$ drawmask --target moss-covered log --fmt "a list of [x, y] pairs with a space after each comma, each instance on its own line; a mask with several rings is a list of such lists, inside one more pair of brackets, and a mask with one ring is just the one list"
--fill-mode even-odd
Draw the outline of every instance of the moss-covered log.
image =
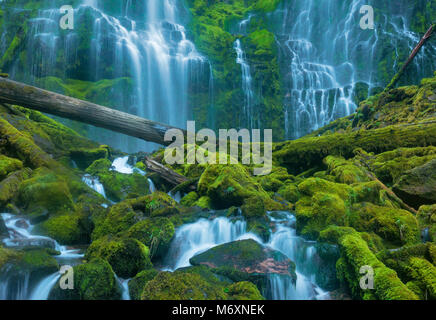
[[361, 148], [368, 152], [381, 153], [403, 147], [423, 147], [436, 145], [436, 123], [430, 122], [429, 123], [389, 126], [384, 128], [372, 130], [361, 130], [350, 133], [337, 133], [316, 137], [307, 137], [274, 145], [273, 157], [277, 163], [288, 168], [289, 172], [294, 174], [303, 172], [311, 168], [319, 166], [323, 166], [323, 159], [329, 155], [338, 155], [348, 158], [352, 157], [354, 149]]

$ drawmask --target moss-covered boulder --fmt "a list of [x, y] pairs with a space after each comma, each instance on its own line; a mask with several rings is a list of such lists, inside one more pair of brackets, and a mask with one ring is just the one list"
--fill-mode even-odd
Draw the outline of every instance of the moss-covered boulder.
[[181, 199], [180, 204], [184, 206], [191, 207], [194, 205], [199, 198], [197, 193], [193, 191], [191, 192], [190, 192]]
[[174, 225], [168, 218], [164, 217], [158, 217], [156, 218], [147, 218], [135, 224], [127, 230], [126, 235], [131, 238], [134, 238], [140, 241], [150, 248], [150, 257], [155, 258], [162, 257], [168, 249], [171, 241], [175, 233], [175, 229]]
[[265, 299], [260, 293], [258, 289], [253, 283], [246, 281], [242, 281], [233, 284], [229, 286], [227, 290], [227, 294], [229, 295], [229, 300], [263, 300]]
[[210, 197], [213, 206], [218, 209], [225, 209], [234, 206], [242, 206], [244, 199], [254, 196], [257, 196], [261, 198], [268, 198], [268, 195], [262, 188], [250, 175], [244, 166], [238, 164], [229, 166], [217, 165], [209, 165], [200, 178], [198, 185], [198, 190], [201, 195], [206, 195]]
[[96, 259], [87, 263], [73, 267], [74, 277], [74, 290], [62, 290], [59, 285], [59, 282], [52, 290], [49, 296], [49, 300], [119, 300], [121, 297], [121, 292], [118, 286], [115, 275], [109, 263], [102, 259]]
[[293, 183], [287, 183], [278, 190], [278, 193], [286, 200], [292, 203], [296, 203], [299, 199], [300, 197], [300, 193], [297, 186]]
[[162, 192], [158, 192], [139, 198], [125, 200], [111, 207], [111, 208], [108, 214], [95, 221], [95, 228], [92, 235], [93, 240], [109, 234], [114, 235], [126, 231], [136, 223], [143, 220], [148, 217], [155, 217], [169, 215], [179, 213], [177, 203], [169, 196]]
[[326, 173], [335, 177], [335, 181], [340, 183], [351, 184], [356, 183], [365, 182], [369, 181], [368, 177], [362, 169], [355, 165], [350, 161], [348, 161], [341, 157], [329, 156], [324, 159], [324, 163], [327, 165], [328, 169]]
[[148, 282], [154, 279], [158, 273], [160, 272], [155, 269], [147, 269], [149, 270], [144, 270], [138, 273], [135, 277], [130, 280], [128, 284], [129, 294], [132, 300], [141, 300], [141, 296], [145, 286]]
[[353, 206], [348, 216], [349, 225], [353, 227], [358, 231], [373, 232], [375, 233], [387, 241], [398, 245], [407, 244], [413, 244], [420, 241], [420, 232], [417, 219], [408, 211], [400, 209], [379, 206], [368, 203], [361, 203]]
[[70, 158], [74, 161], [79, 168], [83, 170], [89, 167], [95, 161], [99, 159], [107, 159], [109, 155], [109, 148], [106, 146], [101, 146], [97, 148], [83, 148], [75, 149], [71, 150], [69, 154]]
[[149, 255], [149, 251], [147, 247], [136, 239], [127, 238], [119, 239], [108, 236], [94, 241], [89, 247], [86, 252], [85, 259], [90, 260], [100, 258], [108, 261], [115, 273], [122, 278], [130, 278], [136, 275], [140, 271], [152, 267]]
[[60, 175], [43, 167], [33, 171], [31, 178], [22, 182], [19, 188], [19, 205], [28, 212], [33, 213], [46, 210], [51, 214], [53, 213], [64, 212], [75, 208], [73, 200], [67, 181]]
[[88, 244], [90, 241], [92, 229], [92, 224], [87, 215], [81, 212], [73, 212], [60, 215], [52, 216], [47, 220], [35, 226], [35, 231], [39, 234], [45, 235], [55, 240], [64, 245]]
[[135, 198], [143, 196], [149, 193], [149, 183], [147, 178], [136, 172], [129, 174], [120, 173], [110, 169], [112, 164], [108, 159], [103, 158], [95, 161], [86, 170], [86, 172], [91, 175], [97, 177], [104, 187], [107, 197], [112, 200], [118, 202], [130, 198]]
[[22, 182], [30, 178], [32, 171], [30, 168], [24, 168], [24, 169], [11, 173], [10, 175], [0, 182], [0, 204], [3, 205], [9, 202], [13, 199], [18, 195], [19, 188]]
[[14, 158], [10, 158], [6, 156], [0, 154], [0, 181], [2, 180], [10, 173], [23, 168], [23, 162], [19, 160]]
[[193, 257], [189, 260], [192, 265], [205, 265], [213, 269], [222, 268], [233, 268], [234, 270], [249, 274], [260, 275], [276, 274], [290, 277], [294, 283], [296, 283], [295, 264], [280, 252], [264, 247], [256, 241], [250, 239], [248, 240], [237, 241], [217, 246]]
[[423, 165], [406, 172], [393, 187], [393, 191], [408, 204], [417, 208], [422, 205], [436, 203], [436, 158]]

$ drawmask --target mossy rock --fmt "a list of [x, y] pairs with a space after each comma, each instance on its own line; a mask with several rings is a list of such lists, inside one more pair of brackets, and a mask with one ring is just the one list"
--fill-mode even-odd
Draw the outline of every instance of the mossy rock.
[[243, 204], [241, 207], [241, 211], [243, 216], [248, 219], [265, 217], [266, 213], [264, 201], [260, 198], [256, 197], [252, 197], [244, 200]]
[[150, 255], [153, 259], [156, 258], [163, 257], [168, 249], [171, 241], [175, 233], [175, 229], [174, 225], [168, 218], [164, 217], [159, 217], [155, 218], [147, 218], [135, 224], [127, 230], [126, 235], [131, 238], [134, 238], [140, 241], [150, 248]]
[[109, 263], [102, 259], [96, 259], [87, 263], [73, 267], [74, 277], [74, 290], [62, 290], [59, 285], [59, 282], [52, 290], [49, 296], [49, 300], [119, 300], [121, 297], [121, 292], [118, 286], [115, 275]]
[[19, 203], [28, 213], [36, 210], [46, 210], [50, 213], [64, 212], [75, 208], [72, 196], [67, 182], [60, 176], [54, 172], [45, 168], [39, 168], [34, 170], [31, 178], [22, 182], [19, 188]]
[[92, 229], [92, 224], [87, 215], [79, 212], [77, 213], [69, 213], [53, 216], [40, 224], [35, 226], [35, 232], [49, 237], [64, 245], [70, 245], [87, 244], [90, 242]]
[[340, 183], [349, 184], [359, 183], [363, 182], [367, 182], [370, 180], [362, 169], [355, 165], [350, 161], [348, 161], [341, 157], [329, 156], [324, 159], [324, 163], [327, 165], [328, 169], [326, 173], [335, 177], [335, 181]]
[[177, 204], [171, 197], [164, 193], [160, 192], [154, 192], [154, 193], [146, 196], [134, 199], [127, 199], [111, 207], [109, 213], [104, 217], [95, 222], [95, 228], [91, 238], [96, 239], [105, 235], [115, 235], [121, 232], [127, 231], [131, 226], [147, 217], [154, 215], [159, 215], [167, 213], [177, 213]]
[[161, 272], [152, 280], [147, 282], [142, 293], [141, 298], [143, 300], [225, 300], [227, 296], [222, 287], [208, 281], [199, 274], [179, 271], [173, 273], [167, 272]]
[[23, 168], [23, 162], [19, 160], [14, 158], [10, 158], [6, 156], [0, 154], [0, 181], [2, 180], [10, 173]]
[[125, 174], [110, 170], [111, 166], [111, 162], [107, 159], [99, 159], [92, 163], [85, 171], [89, 174], [97, 177], [104, 187], [107, 197], [112, 200], [118, 202], [126, 199], [140, 197], [149, 194], [149, 183], [147, 178], [136, 172], [132, 174]]
[[154, 279], [159, 272], [155, 269], [147, 269], [149, 270], [144, 270], [140, 272], [133, 278], [128, 282], [129, 293], [132, 300], [141, 300], [141, 296], [145, 286], [148, 282]]
[[241, 281], [243, 282], [238, 282], [231, 285], [227, 288], [226, 292], [229, 296], [229, 300], [263, 300], [265, 299], [260, 293], [258, 289], [253, 283], [246, 281]]
[[99, 159], [106, 159], [109, 155], [109, 151], [107, 146], [101, 146], [98, 148], [85, 148], [75, 149], [71, 150], [69, 155], [72, 160], [76, 163], [79, 168], [83, 170], [89, 167], [95, 161]]
[[245, 273], [258, 275], [277, 274], [290, 277], [294, 283], [296, 282], [295, 264], [280, 252], [265, 247], [250, 238], [249, 240], [236, 241], [217, 246], [202, 253], [197, 255], [190, 259], [190, 263], [195, 266], [201, 265], [205, 265], [213, 269], [225, 267], [231, 268]]
[[308, 178], [298, 184], [298, 189], [302, 195], [308, 196], [312, 196], [319, 192], [334, 194], [338, 195], [342, 200], [348, 200], [351, 191], [351, 187], [345, 184], [337, 183], [318, 178]]
[[434, 159], [419, 167], [414, 168], [403, 175], [393, 187], [393, 191], [408, 204], [418, 209], [421, 205], [432, 204], [436, 202], [436, 159]]
[[181, 199], [180, 204], [184, 206], [191, 207], [194, 205], [199, 198], [197, 193], [193, 191], [191, 192], [190, 192], [185, 196]]
[[413, 244], [420, 241], [420, 232], [416, 218], [410, 212], [400, 209], [379, 206], [369, 203], [361, 203], [353, 206], [349, 215], [349, 224], [358, 231], [372, 231], [388, 242], [401, 245], [404, 244]]
[[269, 196], [261, 186], [248, 172], [245, 167], [239, 164], [225, 166], [221, 165], [209, 165], [200, 178], [198, 185], [198, 193], [202, 196], [208, 196], [211, 200], [212, 207], [219, 209], [225, 209], [234, 206], [241, 206], [244, 202], [245, 199], [257, 197], [265, 201], [270, 198]]
[[129, 278], [133, 277], [142, 270], [150, 268], [152, 266], [150, 261], [149, 250], [144, 244], [135, 239], [127, 238], [118, 239], [107, 236], [94, 241], [89, 247], [86, 252], [85, 259], [90, 260], [100, 258], [108, 261], [115, 273], [122, 278]]
[[330, 225], [340, 225], [342, 226], [346, 224], [347, 215], [347, 206], [343, 199], [337, 194], [327, 193], [328, 191], [324, 192], [317, 192], [311, 197], [306, 196], [301, 198], [296, 204], [297, 231], [304, 236], [312, 239], [316, 239], [321, 231]]
[[279, 189], [278, 192], [284, 199], [292, 203], [296, 203], [299, 199], [300, 197], [300, 193], [297, 186], [296, 185], [292, 183], [287, 183], [289, 184], [286, 184]]
[[9, 176], [0, 182], [0, 204], [4, 205], [12, 200], [17, 197], [20, 186], [23, 181], [29, 179], [33, 171], [29, 168], [24, 168], [24, 169], [11, 173]]

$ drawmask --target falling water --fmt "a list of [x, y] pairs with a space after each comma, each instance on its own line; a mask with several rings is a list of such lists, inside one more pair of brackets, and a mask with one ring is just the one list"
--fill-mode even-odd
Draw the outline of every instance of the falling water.
[[95, 191], [100, 194], [104, 197], [106, 198], [105, 189], [104, 191], [104, 186], [100, 183], [99, 179], [88, 174], [86, 174], [82, 177], [82, 181]]
[[[25, 66], [17, 58], [8, 71], [13, 78], [44, 86], [48, 83], [45, 77], [54, 76], [62, 79], [77, 78], [93, 81], [104, 79], [120, 79], [127, 76], [133, 80], [124, 87], [113, 87], [106, 100], [121, 110], [143, 117], [182, 128], [186, 127], [186, 121], [193, 117], [188, 95], [198, 93], [195, 84], [202, 83], [210, 78], [210, 63], [198, 53], [193, 43], [188, 39], [184, 24], [188, 22], [189, 15], [182, 0], [158, 0], [137, 1], [121, 0], [118, 10], [116, 4], [111, 6], [103, 1], [94, 1], [84, 0], [74, 7], [75, 29], [67, 32], [58, 27], [61, 15], [57, 6], [40, 9], [37, 16], [29, 21], [29, 33], [27, 37]], [[113, 146], [131, 152], [149, 150], [155, 147], [140, 140], [120, 136], [98, 128], [91, 128], [89, 134], [102, 143], [109, 143]]]
[[182, 267], [190, 266], [189, 260], [194, 256], [218, 245], [242, 239], [252, 239], [275, 250], [280, 251], [296, 263], [297, 280], [295, 286], [290, 277], [278, 275], [268, 275], [268, 286], [266, 295], [270, 298], [276, 300], [287, 300], [324, 299], [328, 298], [328, 294], [315, 284], [314, 275], [311, 268], [316, 251], [313, 243], [298, 237], [294, 228], [295, 218], [288, 213], [282, 212], [282, 219], [275, 219], [271, 217], [276, 229], [273, 233], [269, 242], [265, 243], [256, 235], [246, 231], [246, 222], [242, 220], [230, 220], [229, 218], [221, 217], [212, 220], [200, 219], [194, 223], [185, 225], [176, 230], [176, 234], [171, 244], [166, 260], [167, 270], [175, 270]]
[[[341, 1], [331, 0], [319, 1], [315, 0], [297, 1], [285, 0], [270, 17], [280, 50], [280, 65], [284, 81], [284, 110], [286, 139], [295, 139], [321, 127], [338, 118], [351, 114], [357, 107], [355, 97], [356, 92], [363, 89], [370, 95], [374, 89], [385, 86], [398, 69], [399, 63], [404, 61], [415, 45], [419, 42], [421, 36], [409, 30], [411, 10], [407, 5], [398, 10], [399, 3], [361, 0], [347, 0]], [[430, 58], [436, 53], [436, 46], [430, 44], [419, 54], [411, 68], [411, 81], [417, 81], [424, 76], [431, 76], [436, 67], [436, 62]], [[370, 4], [376, 9], [376, 26], [374, 30], [361, 30], [359, 22], [363, 15], [359, 13], [361, 6]], [[429, 49], [433, 54], [425, 53]]]
[[194, 223], [185, 225], [176, 230], [176, 234], [172, 242], [167, 258], [167, 263], [168, 269], [173, 270], [190, 265], [189, 260], [195, 255], [221, 244], [238, 240], [243, 238], [245, 239], [250, 238], [259, 239], [253, 234], [246, 233], [246, 222], [241, 220], [232, 221], [227, 218], [220, 217], [212, 220], [201, 219]]
[[[6, 247], [16, 248], [32, 246], [39, 247], [47, 247], [52, 248], [61, 253], [55, 257], [59, 263], [72, 266], [80, 262], [84, 255], [77, 249], [72, 249], [59, 245], [56, 241], [51, 238], [32, 234], [33, 227], [27, 219], [9, 214], [5, 213], [1, 215], [9, 232], [9, 238], [2, 240]], [[46, 300], [51, 290], [61, 276], [59, 272], [47, 276], [40, 279], [33, 279], [28, 271], [18, 271], [10, 266], [5, 266], [0, 277], [0, 300]]]

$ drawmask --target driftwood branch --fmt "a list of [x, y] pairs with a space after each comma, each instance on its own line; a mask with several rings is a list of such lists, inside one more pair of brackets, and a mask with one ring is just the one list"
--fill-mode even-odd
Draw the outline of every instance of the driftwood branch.
[[418, 44], [414, 49], [408, 59], [404, 64], [400, 70], [394, 77], [386, 88], [385, 91], [387, 91], [393, 88], [399, 80], [408, 66], [413, 60], [427, 41], [428, 41], [436, 28], [436, 24], [433, 24], [428, 30]]
[[16, 105], [69, 119], [78, 121], [117, 132], [148, 141], [164, 145], [168, 145], [172, 142], [164, 141], [165, 132], [170, 129], [179, 129], [168, 125], [149, 120], [113, 109], [70, 97], [48, 91], [0, 77], [0, 102]]

